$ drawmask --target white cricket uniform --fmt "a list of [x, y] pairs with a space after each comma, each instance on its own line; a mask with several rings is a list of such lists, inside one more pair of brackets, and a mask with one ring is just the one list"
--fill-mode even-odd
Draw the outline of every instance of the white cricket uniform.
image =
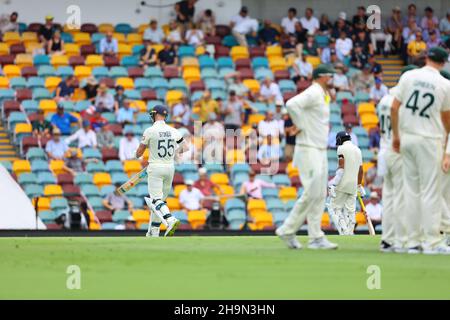
[[383, 205], [382, 234], [382, 240], [389, 244], [399, 248], [404, 247], [406, 243], [405, 218], [406, 218], [405, 211], [403, 207], [403, 191], [402, 160], [400, 154], [393, 151], [392, 145], [391, 109], [394, 98], [393, 94], [396, 89], [395, 87], [390, 90], [390, 94], [383, 97], [377, 106], [377, 110], [380, 126], [380, 149], [378, 157], [378, 174], [383, 177], [383, 188], [382, 193]]
[[153, 200], [159, 199], [164, 201], [167, 197], [170, 191], [174, 174], [174, 159], [176, 151], [181, 143], [183, 142], [183, 138], [178, 130], [168, 125], [163, 121], [156, 121], [153, 125], [145, 130], [140, 143], [149, 147], [149, 162], [147, 170], [148, 176], [148, 189], [150, 197]]
[[337, 152], [338, 158], [344, 157], [344, 173], [340, 182], [336, 186], [336, 197], [331, 197], [330, 201], [330, 205], [332, 209], [338, 216], [343, 215], [348, 226], [354, 226], [356, 220], [355, 216], [356, 210], [356, 201], [358, 182], [358, 178], [359, 170], [362, 165], [362, 155], [360, 149], [350, 141], [346, 141], [337, 148]]
[[293, 163], [299, 170], [302, 183], [304, 187], [304, 191], [300, 199], [298, 199], [289, 215], [283, 224], [278, 230], [285, 235], [295, 234], [307, 219], [308, 221], [308, 232], [310, 239], [315, 239], [323, 237], [324, 233], [321, 229], [321, 219], [324, 209], [327, 191], [328, 170], [327, 151], [327, 145], [329, 130], [329, 102], [330, 98], [326, 92], [318, 83], [314, 82], [313, 84], [300, 94], [288, 100], [286, 106], [289, 114], [293, 122], [300, 131], [297, 135]]
[[426, 248], [432, 248], [442, 241], [440, 231], [442, 212], [442, 181], [441, 164], [443, 153], [444, 130], [441, 118], [441, 112], [450, 110], [450, 83], [440, 75], [439, 71], [428, 66], [409, 71], [402, 75], [393, 96], [401, 102], [399, 117], [400, 141], [400, 151], [403, 163], [403, 191], [405, 199], [404, 204], [406, 217], [407, 246], [411, 248], [421, 245]]
[[[446, 175], [443, 171], [443, 179], [442, 183], [443, 183], [442, 189], [443, 193], [442, 192], [443, 198], [443, 214], [441, 224], [441, 231], [447, 234], [448, 235], [450, 235], [450, 172], [446, 172], [448, 173]], [[445, 150], [445, 154], [450, 155], [450, 135], [449, 133], [447, 142], [447, 146]]]

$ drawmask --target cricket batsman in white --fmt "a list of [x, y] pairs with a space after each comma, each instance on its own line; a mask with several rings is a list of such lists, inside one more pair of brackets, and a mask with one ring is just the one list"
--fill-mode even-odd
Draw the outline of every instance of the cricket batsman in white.
[[287, 110], [296, 127], [300, 130], [296, 137], [296, 142], [293, 163], [299, 170], [302, 183], [304, 187], [304, 192], [293, 208], [283, 225], [276, 229], [276, 233], [291, 249], [301, 249], [301, 245], [296, 237], [296, 233], [306, 220], [308, 220], [308, 232], [309, 238], [308, 249], [337, 249], [337, 244], [329, 242], [321, 229], [321, 219], [325, 205], [327, 190], [328, 172], [327, 149], [327, 142], [329, 131], [329, 104], [330, 98], [328, 90], [331, 85], [334, 69], [324, 65], [319, 65], [313, 72], [313, 84], [304, 91], [286, 102]]
[[340, 235], [353, 235], [356, 222], [356, 204], [357, 191], [363, 198], [365, 195], [365, 190], [361, 183], [363, 178], [362, 156], [361, 151], [358, 147], [351, 142], [351, 137], [349, 133], [343, 131], [336, 134], [336, 141], [338, 160], [338, 166], [335, 177], [329, 182], [328, 187], [331, 202], [327, 205], [329, 213]]
[[185, 145], [181, 133], [176, 129], [166, 124], [165, 120], [168, 114], [168, 110], [165, 106], [157, 105], [150, 111], [150, 115], [154, 122], [152, 126], [146, 129], [143, 134], [140, 144], [136, 152], [136, 158], [141, 158], [147, 148], [149, 148], [149, 157], [147, 170], [148, 176], [148, 187], [149, 197], [144, 198], [151, 212], [147, 237], [159, 237], [161, 222], [166, 226], [166, 231], [164, 236], [172, 236], [179, 225], [180, 221], [171, 215], [168, 207], [165, 201], [170, 191], [175, 170], [174, 161], [175, 154], [178, 152], [183, 153], [185, 150]]
[[448, 59], [448, 53], [444, 48], [434, 47], [427, 52], [426, 65], [420, 69], [412, 70], [402, 75], [395, 90], [391, 113], [393, 137], [393, 151], [400, 152], [403, 163], [403, 191], [405, 199], [404, 204], [405, 212], [408, 216], [406, 220], [407, 243], [408, 253], [413, 254], [421, 253], [426, 254], [450, 254], [450, 248], [446, 244], [440, 232], [443, 211], [442, 202], [442, 162], [444, 158], [443, 146], [444, 140], [450, 131], [450, 83], [439, 73]]
[[[406, 239], [405, 221], [406, 217], [403, 205], [404, 200], [403, 195], [402, 159], [399, 153], [393, 151], [392, 146], [391, 109], [394, 98], [393, 93], [396, 89], [394, 86], [389, 93], [382, 98], [377, 106], [377, 111], [380, 127], [380, 149], [378, 157], [378, 165], [377, 172], [380, 177], [383, 177], [383, 187], [382, 191], [383, 207], [382, 232], [380, 247], [380, 251], [385, 252], [396, 252], [401, 253], [405, 251]], [[419, 68], [414, 65], [407, 65], [401, 71], [401, 75], [408, 71]]]

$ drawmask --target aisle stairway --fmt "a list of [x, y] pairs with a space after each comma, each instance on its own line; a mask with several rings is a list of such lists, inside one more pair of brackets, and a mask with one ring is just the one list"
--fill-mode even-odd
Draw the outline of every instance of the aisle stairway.
[[6, 130], [0, 122], [0, 161], [13, 161], [19, 158], [9, 138], [8, 134]]
[[376, 62], [381, 63], [383, 71], [383, 76], [384, 84], [389, 87], [392, 87], [396, 85], [402, 68], [404, 65], [399, 55], [390, 55], [386, 57], [378, 54], [375, 58]]

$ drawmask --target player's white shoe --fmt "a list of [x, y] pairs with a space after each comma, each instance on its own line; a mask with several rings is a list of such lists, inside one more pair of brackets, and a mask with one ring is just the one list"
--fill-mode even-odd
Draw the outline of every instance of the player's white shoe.
[[333, 250], [338, 248], [338, 245], [329, 241], [328, 240], [324, 235], [323, 237], [310, 240], [309, 239], [308, 247], [309, 249], [318, 250]]
[[417, 247], [408, 248], [407, 251], [408, 254], [420, 254], [422, 252], [422, 248], [419, 246], [415, 246]]
[[150, 231], [146, 233], [146, 237], [159, 237], [160, 233], [160, 228], [154, 227], [152, 227]]
[[289, 249], [300, 249], [303, 247], [297, 239], [295, 234], [291, 235], [287, 235], [283, 234], [279, 228], [275, 230], [276, 235], [284, 242], [285, 242]]
[[174, 217], [171, 217], [167, 219], [168, 225], [164, 235], [164, 237], [169, 237], [173, 236], [175, 232], [181, 223], [179, 220]]
[[422, 253], [426, 255], [450, 255], [450, 247], [445, 244], [447, 243], [443, 243], [431, 248], [424, 247]]
[[383, 252], [387, 253], [388, 252], [394, 252], [395, 249], [394, 246], [383, 240], [382, 242], [381, 240], [380, 247], [380, 251]]

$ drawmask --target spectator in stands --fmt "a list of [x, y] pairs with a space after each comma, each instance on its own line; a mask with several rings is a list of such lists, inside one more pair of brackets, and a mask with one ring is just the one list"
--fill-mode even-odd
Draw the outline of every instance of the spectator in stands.
[[206, 36], [207, 35], [214, 36], [216, 32], [216, 19], [215, 15], [211, 9], [207, 9], [203, 11], [199, 17], [197, 22], [200, 28]]
[[51, 122], [53, 126], [57, 127], [62, 135], [70, 135], [71, 133], [71, 124], [73, 123], [77, 123], [81, 126], [81, 120], [80, 120], [74, 116], [69, 113], [65, 113], [64, 111], [64, 107], [62, 105], [58, 105], [56, 114], [54, 114], [51, 118]]
[[274, 45], [278, 43], [279, 33], [272, 25], [272, 24], [271, 20], [265, 18], [263, 27], [258, 33], [258, 38], [260, 45], [268, 45], [266, 46]]
[[126, 99], [124, 92], [125, 91], [123, 86], [119, 85], [115, 88], [116, 93], [114, 97], [114, 111], [117, 112], [118, 112], [118, 110], [124, 106], [124, 102]]
[[290, 55], [297, 55], [297, 47], [298, 43], [295, 34], [290, 34], [288, 37], [288, 41], [286, 41], [282, 43], [283, 55], [286, 57]]
[[100, 129], [97, 133], [97, 142], [98, 148], [102, 149], [105, 148], [110, 149], [114, 148], [114, 136], [113, 132], [109, 129], [108, 125], [99, 125]]
[[430, 7], [429, 6], [425, 8], [424, 13], [424, 18], [423, 16], [420, 23], [420, 27], [423, 29], [426, 29], [429, 25], [429, 20], [435, 26], [437, 26], [439, 23], [438, 17], [434, 16], [434, 10]]
[[[104, 198], [103, 203], [104, 207], [105, 207], [113, 213], [117, 210], [122, 210], [127, 209], [132, 212], [133, 207], [133, 203], [124, 195], [119, 193], [115, 190], [109, 194]], [[122, 183], [115, 183], [115, 185], [116, 189], [120, 187]]]
[[307, 38], [306, 42], [304, 44], [303, 48], [303, 52], [307, 51], [308, 55], [315, 56], [320, 56], [321, 54], [321, 50], [317, 45], [315, 41], [315, 37], [312, 35], [308, 35]]
[[317, 33], [321, 35], [327, 36], [330, 35], [333, 27], [331, 23], [327, 14], [322, 14], [320, 20], [319, 29]]
[[176, 3], [174, 7], [176, 15], [177, 22], [179, 23], [182, 29], [181, 32], [184, 35], [185, 32], [188, 27], [188, 24], [193, 21], [195, 14], [195, 5], [197, 1], [198, 0], [184, 0]]
[[407, 46], [412, 40], [415, 40], [415, 36], [416, 32], [421, 31], [420, 27], [417, 25], [416, 20], [414, 17], [410, 17], [408, 20], [407, 25], [403, 29], [402, 35], [404, 44]]
[[104, 56], [114, 57], [117, 56], [118, 52], [118, 43], [117, 39], [113, 38], [113, 33], [112, 31], [108, 31], [105, 36], [105, 37], [100, 40], [99, 47], [99, 52]]
[[0, 33], [3, 34], [6, 32], [19, 32], [18, 14], [17, 12], [12, 12], [10, 15], [6, 14], [1, 15], [0, 18]]
[[198, 171], [199, 175], [199, 179], [193, 184], [193, 187], [196, 188], [201, 191], [202, 194], [207, 197], [208, 196], [212, 196], [215, 194], [215, 190], [219, 191], [220, 193], [220, 186], [217, 184], [212, 182], [209, 178], [207, 173], [207, 169], [203, 167], [200, 167]]
[[172, 116], [174, 117], [178, 117], [182, 119], [182, 124], [186, 126], [190, 124], [191, 120], [191, 111], [188, 97], [184, 94], [182, 100], [174, 105], [172, 109]]
[[402, 36], [402, 30], [403, 24], [402, 26], [403, 19], [401, 14], [401, 10], [399, 6], [397, 6], [393, 8], [392, 13], [387, 22], [387, 31], [392, 35], [393, 39], [393, 45], [394, 43], [397, 48], [400, 48], [401, 44]]
[[[378, 52], [378, 48], [377, 43], [379, 41], [384, 41], [384, 47], [382, 51], [383, 55], [387, 55], [391, 50], [392, 39], [393, 40], [392, 34], [390, 34], [384, 22], [381, 23], [381, 28], [379, 29], [373, 29], [370, 35], [372, 45], [374, 52]], [[381, 14], [378, 12], [373, 13], [375, 19], [381, 19]]]
[[428, 50], [435, 47], [439, 46], [441, 42], [439, 37], [438, 36], [437, 32], [435, 30], [431, 30], [429, 33], [429, 37], [426, 43], [427, 47]]
[[349, 91], [350, 87], [348, 79], [345, 73], [345, 68], [344, 64], [340, 63], [339, 63], [335, 65], [335, 68], [336, 72], [333, 76], [333, 87], [338, 91]]
[[340, 37], [342, 31], [346, 33], [346, 36], [350, 36], [350, 31], [351, 31], [346, 21], [346, 16], [345, 12], [341, 12], [340, 14], [339, 12], [338, 20], [336, 21], [332, 31], [331, 36], [336, 39]]
[[376, 153], [372, 159], [371, 158], [372, 167], [371, 167], [366, 171], [364, 175], [365, 187], [369, 188], [371, 190], [377, 189], [381, 189], [383, 185], [383, 178], [378, 175], [377, 170], [377, 156]]
[[381, 79], [381, 78], [376, 77], [378, 78], [375, 78], [375, 85], [371, 88], [370, 93], [370, 97], [372, 101], [376, 104], [386, 95], [388, 94], [388, 88], [383, 83]]
[[323, 64], [332, 64], [336, 61], [332, 61], [332, 57], [334, 56], [336, 60], [337, 58], [336, 45], [336, 41], [334, 38], [330, 38], [328, 46], [323, 49], [321, 55], [321, 60]]
[[222, 163], [223, 159], [223, 140], [225, 136], [225, 129], [222, 123], [220, 123], [217, 119], [216, 113], [210, 113], [208, 118], [208, 122], [205, 123], [202, 128], [202, 137], [204, 141], [203, 158], [206, 163]]
[[369, 55], [368, 59], [368, 63], [369, 63], [371, 67], [371, 71], [374, 75], [376, 77], [380, 77], [382, 73], [382, 68], [381, 64], [379, 64], [376, 60], [374, 55]]
[[286, 109], [282, 110], [283, 117], [284, 135], [286, 138], [285, 143], [284, 154], [284, 158], [286, 162], [288, 162], [292, 161], [293, 157], [296, 140], [296, 136], [300, 131], [294, 124], [288, 113]]
[[82, 149], [87, 147], [92, 148], [96, 148], [97, 146], [97, 141], [95, 132], [91, 129], [91, 124], [88, 120], [84, 120], [82, 124], [82, 127], [73, 134], [67, 138], [66, 137], [65, 143], [70, 144], [75, 141], [78, 141], [78, 148]]
[[92, 76], [90, 76], [86, 78], [86, 82], [83, 88], [87, 100], [93, 103], [96, 100], [98, 88], [99, 87], [98, 82], [95, 77], [91, 75]]
[[422, 32], [418, 31], [417, 31], [415, 35], [415, 39], [409, 42], [408, 46], [407, 47], [407, 51], [408, 59], [410, 64], [414, 64], [418, 63], [421, 57], [423, 58], [427, 48], [427, 46], [422, 37]]
[[228, 100], [223, 107], [221, 111], [224, 118], [224, 124], [226, 130], [234, 130], [240, 129], [244, 121], [244, 116], [245, 116], [243, 103], [241, 99], [237, 96], [235, 91], [230, 91]]
[[379, 202], [379, 197], [377, 192], [371, 192], [370, 194], [370, 198], [369, 202], [366, 206], [366, 210], [367, 214], [371, 220], [373, 225], [375, 226], [381, 224], [382, 217], [382, 213], [383, 209], [380, 203]]
[[184, 126], [181, 117], [176, 117], [172, 118], [173, 127], [177, 129], [180, 133], [182, 136], [186, 136], [190, 135], [190, 133], [189, 129]]
[[181, 29], [177, 21], [175, 20], [171, 20], [169, 23], [169, 33], [166, 40], [172, 44], [180, 44], [183, 40], [183, 38], [180, 29]]
[[348, 57], [350, 57], [352, 50], [353, 46], [353, 42], [352, 40], [345, 31], [341, 31], [339, 37], [336, 41], [336, 52], [339, 59], [339, 60], [343, 61]]
[[47, 42], [46, 52], [50, 55], [60, 55], [64, 54], [64, 50], [63, 49], [64, 45], [64, 41], [61, 37], [61, 33], [59, 30], [55, 30], [53, 34], [51, 39]]
[[368, 63], [368, 57], [366, 53], [364, 53], [362, 48], [360, 44], [356, 43], [353, 51], [351, 55], [351, 59], [350, 62], [352, 66], [358, 69], [362, 70], [364, 66]]
[[415, 4], [412, 3], [408, 5], [407, 15], [403, 18], [403, 25], [407, 25], [411, 18], [414, 19], [417, 26], [420, 26], [420, 19], [418, 15], [417, 14], [417, 8]]
[[243, 182], [241, 187], [240, 194], [246, 195], [250, 198], [257, 199], [261, 199], [263, 198], [262, 193], [262, 188], [276, 188], [276, 185], [274, 183], [270, 183], [260, 179], [256, 179], [256, 174], [254, 171], [250, 171], [249, 174], [249, 180]]
[[211, 98], [211, 93], [209, 90], [205, 90], [202, 97], [196, 103], [195, 101], [194, 107], [196, 107], [199, 109], [198, 113], [199, 119], [203, 123], [209, 120], [209, 116], [212, 113], [218, 114], [220, 112], [219, 106], [217, 102]]
[[281, 26], [285, 34], [294, 34], [295, 32], [295, 26], [298, 21], [299, 21], [297, 17], [297, 12], [296, 8], [292, 7], [288, 10], [286, 17], [282, 18], [281, 22]]
[[264, 102], [269, 104], [274, 103], [277, 101], [283, 101], [283, 97], [279, 86], [275, 81], [273, 81], [271, 77], [266, 77], [261, 84], [258, 99], [259, 101]]
[[256, 37], [256, 33], [258, 29], [258, 22], [254, 19], [253, 19], [248, 16], [248, 11], [247, 7], [243, 6], [237, 16], [235, 16], [231, 19], [230, 26], [232, 30], [232, 34], [235, 38], [239, 44], [239, 45], [247, 47], [248, 45], [246, 37], [248, 35]]
[[101, 112], [113, 112], [114, 110], [114, 98], [112, 94], [110, 93], [108, 88], [106, 84], [105, 83], [101, 83], [98, 88], [98, 92], [94, 104], [97, 110]]
[[131, 130], [129, 130], [125, 132], [125, 136], [120, 139], [119, 150], [119, 159], [122, 161], [135, 159], [135, 153], [140, 143], [138, 139], [136, 138]]
[[357, 13], [353, 16], [352, 21], [353, 28], [360, 24], [366, 25], [367, 20], [368, 18], [366, 14], [366, 8], [363, 6], [358, 6], [357, 11]]
[[263, 141], [258, 150], [258, 152], [257, 157], [261, 164], [265, 165], [270, 163], [277, 162], [279, 161], [282, 155], [281, 149], [279, 143], [273, 141], [274, 139], [271, 135], [267, 135], [265, 139]]
[[94, 113], [94, 114], [90, 119], [90, 124], [93, 131], [97, 132], [102, 128], [100, 127], [106, 126], [108, 122], [97, 109]]
[[345, 130], [351, 137], [351, 140], [354, 145], [359, 146], [358, 138], [357, 137], [353, 131], [352, 132], [353, 125], [349, 123], [345, 123], [347, 124], [344, 124]]
[[200, 156], [201, 154], [202, 153], [197, 150], [194, 139], [195, 137], [191, 134], [183, 136], [186, 146], [186, 151], [183, 153], [176, 153], [175, 158], [176, 163], [178, 164], [193, 163], [197, 163], [201, 162]]
[[201, 191], [193, 186], [194, 182], [191, 180], [186, 180], [185, 184], [187, 188], [182, 191], [179, 196], [179, 202], [181, 206], [182, 210], [188, 211], [197, 210], [203, 210], [203, 202], [204, 196]]
[[355, 72], [351, 79], [351, 87], [352, 91], [356, 92], [361, 91], [369, 93], [371, 88], [375, 85], [375, 80], [374, 76], [371, 71], [372, 70], [372, 66], [368, 63], [363, 67], [362, 72]]
[[84, 172], [84, 164], [82, 160], [78, 156], [78, 150], [79, 149], [73, 148], [68, 151], [68, 156], [64, 160], [63, 170], [67, 172], [73, 176], [75, 176], [80, 173]]
[[308, 32], [302, 25], [300, 22], [297, 22], [295, 26], [295, 32], [294, 34], [297, 40], [297, 54], [300, 56], [303, 50], [304, 43], [306, 43], [307, 36]]
[[140, 58], [139, 65], [145, 69], [148, 67], [156, 66], [157, 62], [157, 55], [155, 50], [151, 44], [147, 44], [141, 51], [140, 54]]
[[357, 31], [354, 42], [354, 46], [358, 45], [361, 46], [362, 50], [362, 51], [365, 55], [372, 54], [373, 54], [373, 48], [371, 43], [368, 37], [368, 33], [364, 30], [362, 29]]
[[149, 28], [145, 29], [143, 36], [143, 39], [146, 44], [158, 44], [162, 43], [165, 38], [164, 32], [163, 32], [161, 28], [158, 27], [158, 23], [157, 20], [153, 19], [150, 22]]
[[249, 93], [249, 91], [248, 87], [243, 84], [240, 72], [233, 72], [229, 73], [224, 76], [224, 80], [226, 81], [227, 87], [228, 92], [233, 91], [235, 92], [238, 97], [247, 97]]
[[45, 18], [45, 22], [40, 28], [38, 33], [40, 42], [44, 42], [44, 49], [46, 44], [46, 43], [51, 40], [54, 32], [55, 32], [56, 28], [53, 22], [54, 17], [51, 15], [47, 15]]
[[[423, 40], [427, 43], [430, 38], [430, 34], [432, 33], [435, 33], [439, 43], [441, 39], [441, 38], [439, 29], [438, 29], [437, 25], [434, 24], [432, 20], [427, 20], [427, 27], [423, 29], [422, 36], [423, 36]], [[430, 49], [429, 47], [428, 49]]]
[[137, 110], [130, 107], [130, 102], [129, 100], [125, 100], [123, 104], [123, 107], [119, 108], [118, 112], [117, 113], [117, 122], [123, 125], [127, 124], [131, 124], [135, 123], [135, 121], [134, 116], [137, 111]]
[[299, 57], [295, 60], [293, 65], [292, 65], [294, 72], [294, 77], [291, 79], [296, 82], [297, 82], [301, 80], [311, 80], [312, 78], [313, 67], [312, 64], [307, 61], [308, 53], [309, 52], [304, 51], [301, 57]]
[[61, 132], [58, 128], [54, 128], [53, 130], [52, 137], [47, 143], [45, 149], [46, 152], [49, 159], [59, 160], [63, 160], [64, 156], [68, 149], [68, 145], [65, 141], [61, 139]]
[[202, 30], [194, 23], [189, 23], [190, 27], [186, 32], [185, 36], [186, 40], [186, 43], [192, 46], [199, 47], [197, 46], [202, 46], [204, 43], [204, 34]]
[[379, 127], [375, 127], [369, 131], [369, 149], [373, 152], [378, 152], [380, 145], [380, 138], [381, 140], [380, 133], [380, 129]]
[[74, 75], [69, 75], [64, 80], [59, 83], [55, 91], [55, 98], [54, 98], [56, 102], [68, 100], [72, 100], [71, 99], [75, 90], [75, 88], [77, 81]]
[[449, 36], [450, 34], [450, 9], [448, 9], [445, 17], [441, 19], [441, 20], [439, 24], [439, 28], [443, 36]]
[[319, 21], [313, 14], [314, 12], [312, 8], [306, 8], [305, 11], [305, 16], [299, 19], [303, 27], [304, 28], [308, 30], [308, 34], [315, 35], [318, 30], [320, 26]]
[[259, 122], [258, 125], [258, 132], [260, 136], [264, 138], [265, 137], [269, 135], [270, 135], [274, 137], [278, 137], [282, 135], [283, 133], [277, 120], [275, 120], [273, 112], [269, 110], [269, 111], [266, 112], [265, 119]]
[[158, 54], [158, 61], [161, 67], [162, 68], [166, 66], [178, 66], [178, 58], [176, 50], [174, 49], [174, 45], [173, 45], [169, 42], [164, 42], [164, 47]]
[[50, 138], [53, 128], [50, 122], [45, 119], [44, 111], [42, 109], [38, 109], [37, 112], [37, 116], [36, 120], [32, 122], [32, 128], [33, 136], [39, 138], [37, 139], [44, 138]]

